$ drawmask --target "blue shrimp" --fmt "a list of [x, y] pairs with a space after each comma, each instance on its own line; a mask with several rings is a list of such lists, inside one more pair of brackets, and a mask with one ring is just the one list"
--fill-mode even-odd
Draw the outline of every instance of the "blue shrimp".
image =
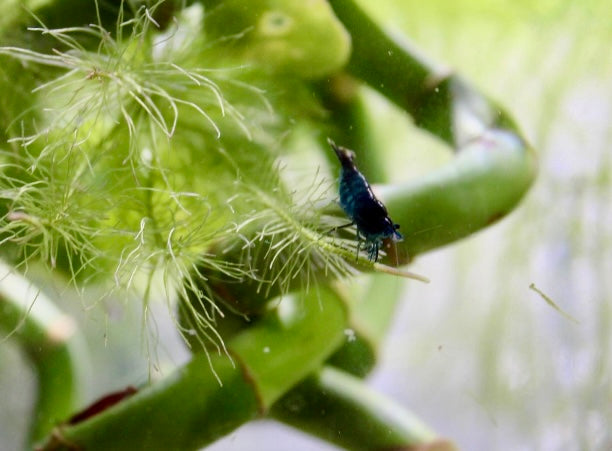
[[352, 222], [339, 228], [356, 225], [358, 242], [357, 255], [359, 254], [362, 236], [365, 242], [369, 260], [377, 261], [380, 248], [384, 239], [389, 238], [396, 242], [404, 240], [398, 230], [400, 226], [392, 221], [383, 203], [377, 199], [365, 177], [359, 171], [354, 162], [355, 155], [353, 151], [336, 145], [332, 140], [328, 138], [328, 142], [336, 154], [341, 163], [341, 168], [339, 188], [340, 205]]

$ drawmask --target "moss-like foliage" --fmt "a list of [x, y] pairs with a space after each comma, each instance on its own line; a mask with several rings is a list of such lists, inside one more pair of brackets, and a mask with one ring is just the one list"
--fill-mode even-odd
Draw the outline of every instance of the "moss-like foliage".
[[161, 279], [168, 298], [198, 282], [197, 295], [207, 307], [200, 311], [200, 326], [207, 331], [213, 326], [216, 309], [204, 273], [213, 271], [217, 280], [254, 283], [266, 293], [272, 285], [282, 292], [298, 273], [323, 269], [346, 272], [343, 256], [349, 252], [335, 238], [321, 235], [325, 222], [313, 203], [333, 199], [319, 176], [318, 187], [307, 193], [295, 193], [283, 180], [278, 157], [295, 120], [316, 121], [323, 117], [319, 101], [311, 96], [306, 80], [336, 71], [346, 62], [350, 46], [348, 36], [325, 1], [307, 7], [298, 2], [256, 2], [238, 15], [238, 4], [230, 2], [208, 8], [198, 4], [176, 11], [162, 28], [157, 12], [168, 2], [119, 3], [112, 29], [108, 27], [108, 11], [94, 2], [85, 6], [98, 21], [88, 25], [48, 28], [45, 22], [52, 4], [14, 20], [16, 34], [4, 33], [5, 46], [0, 48], [0, 90], [12, 93], [0, 103], [0, 166], [0, 237], [3, 257], [25, 271], [32, 262], [41, 262], [65, 274], [79, 289], [89, 282], [110, 284], [112, 290], [137, 288], [147, 302], [153, 277]]

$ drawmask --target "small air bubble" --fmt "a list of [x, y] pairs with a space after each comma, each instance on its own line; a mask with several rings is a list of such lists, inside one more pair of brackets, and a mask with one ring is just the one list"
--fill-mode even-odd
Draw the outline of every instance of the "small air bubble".
[[346, 329], [345, 328], [344, 333], [347, 338], [347, 341], [350, 342], [354, 342], [356, 339], [356, 335], [354, 330], [352, 329]]

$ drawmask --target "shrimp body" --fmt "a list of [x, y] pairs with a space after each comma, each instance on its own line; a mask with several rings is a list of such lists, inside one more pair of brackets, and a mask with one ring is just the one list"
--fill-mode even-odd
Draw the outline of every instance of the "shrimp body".
[[394, 223], [389, 216], [386, 208], [382, 202], [377, 199], [365, 177], [357, 168], [354, 162], [355, 154], [351, 150], [335, 145], [332, 140], [327, 140], [335, 152], [342, 165], [341, 169], [339, 187], [340, 206], [357, 228], [358, 253], [362, 236], [365, 241], [369, 259], [377, 261], [378, 253], [384, 239], [390, 238], [394, 241], [400, 241], [404, 238], [398, 231], [399, 225]]

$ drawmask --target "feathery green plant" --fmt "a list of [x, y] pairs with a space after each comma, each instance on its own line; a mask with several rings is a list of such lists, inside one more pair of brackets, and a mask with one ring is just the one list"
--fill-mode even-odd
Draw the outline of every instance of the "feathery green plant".
[[[297, 271], [309, 271], [313, 264], [341, 273], [346, 272], [345, 251], [320, 233], [320, 215], [299, 214], [312, 210], [310, 201], [297, 208], [279, 178], [280, 166], [274, 162], [280, 137], [288, 127], [263, 89], [247, 79], [265, 76], [255, 63], [245, 64], [224, 56], [219, 49], [231, 36], [218, 45], [203, 33], [204, 13], [198, 6], [184, 10], [175, 25], [162, 32], [153, 17], [160, 2], [128, 12], [122, 3], [115, 31], [106, 30], [100, 22], [91, 26], [48, 29], [43, 22], [29, 29], [54, 50], [43, 52], [17, 46], [3, 47], [0, 53], [16, 60], [25, 67], [40, 66], [49, 70], [48, 79], [29, 92], [31, 107], [4, 125], [11, 132], [2, 151], [3, 163], [2, 194], [4, 212], [0, 228], [1, 241], [15, 249], [11, 261], [24, 269], [35, 259], [66, 272], [78, 288], [81, 281], [113, 279], [117, 289], [138, 287], [146, 294], [148, 281], [155, 273], [163, 276], [169, 294], [191, 279], [194, 268], [212, 268], [235, 280], [254, 279], [260, 285], [278, 284], [282, 288]], [[232, 264], [222, 256], [224, 239], [250, 228], [259, 232], [245, 241], [246, 251], [250, 240], [272, 242], [268, 248], [256, 248], [271, 265], [258, 274], [248, 255]], [[206, 315], [200, 319], [208, 329], [214, 316]], [[15, 78], [5, 73], [7, 83]], [[300, 80], [291, 77], [291, 83], [300, 84]], [[6, 71], [17, 69], [13, 62]], [[331, 199], [332, 193], [318, 193]]]
[[[23, 275], [33, 263], [67, 276], [71, 285], [85, 294], [90, 283], [108, 287], [106, 295], [135, 291], [146, 307], [160, 284], [173, 314], [177, 299], [176, 326], [194, 347], [192, 361], [158, 386], [146, 388], [128, 400], [88, 420], [57, 429], [46, 445], [50, 450], [73, 442], [89, 447], [163, 446], [155, 434], [142, 438], [143, 427], [165, 430], [169, 416], [184, 415], [164, 439], [189, 449], [206, 444], [257, 415], [266, 414], [285, 394], [316, 391], [337, 395], [339, 410], [350, 407], [356, 421], [345, 424], [376, 424], [373, 447], [410, 446], [432, 441], [432, 433], [383, 399], [373, 399], [351, 378], [352, 389], [344, 392], [335, 380], [349, 380], [324, 368], [327, 364], [362, 377], [373, 365], [377, 337], [387, 324], [394, 301], [384, 303], [382, 314], [372, 316], [363, 330], [378, 331], [371, 341], [350, 314], [346, 300], [329, 282], [360, 269], [381, 271], [423, 280], [420, 276], [358, 256], [351, 232], [328, 233], [343, 222], [328, 175], [313, 165], [303, 183], [286, 174], [285, 161], [291, 158], [293, 132], [308, 129], [304, 140], [313, 151], [322, 151], [316, 141], [343, 122], [330, 100], [352, 104], [356, 83], [340, 71], [345, 69], [415, 117], [416, 123], [461, 152], [454, 165], [418, 183], [382, 191], [391, 209], [398, 212], [410, 238], [387, 251], [382, 261], [396, 266], [410, 261], [416, 254], [473, 233], [511, 211], [531, 183], [535, 172], [532, 154], [505, 113], [456, 76], [442, 76], [374, 24], [352, 0], [302, 2], [289, 0], [203, 0], [189, 5], [176, 1], [112, 1], [108, 3], [48, 0], [9, 20], [6, 30], [21, 30], [21, 24], [35, 22], [26, 32], [0, 33], [0, 88], [14, 95], [0, 102], [0, 239], [4, 259]], [[39, 419], [33, 439], [41, 439], [59, 418], [48, 415]], [[279, 408], [274, 411], [282, 421], [302, 423], [303, 419]], [[487, 188], [502, 177], [512, 181], [499, 192]], [[118, 427], [134, 428], [135, 434], [98, 434]], [[335, 438], [318, 418], [315, 433]], [[347, 446], [358, 446], [351, 440], [329, 438]], [[456, 200], [476, 199], [478, 208]], [[78, 10], [74, 16], [61, 14], [72, 7]], [[477, 122], [479, 135], [466, 127]], [[394, 435], [384, 434], [392, 422]], [[299, 385], [309, 375], [310, 384]]]

